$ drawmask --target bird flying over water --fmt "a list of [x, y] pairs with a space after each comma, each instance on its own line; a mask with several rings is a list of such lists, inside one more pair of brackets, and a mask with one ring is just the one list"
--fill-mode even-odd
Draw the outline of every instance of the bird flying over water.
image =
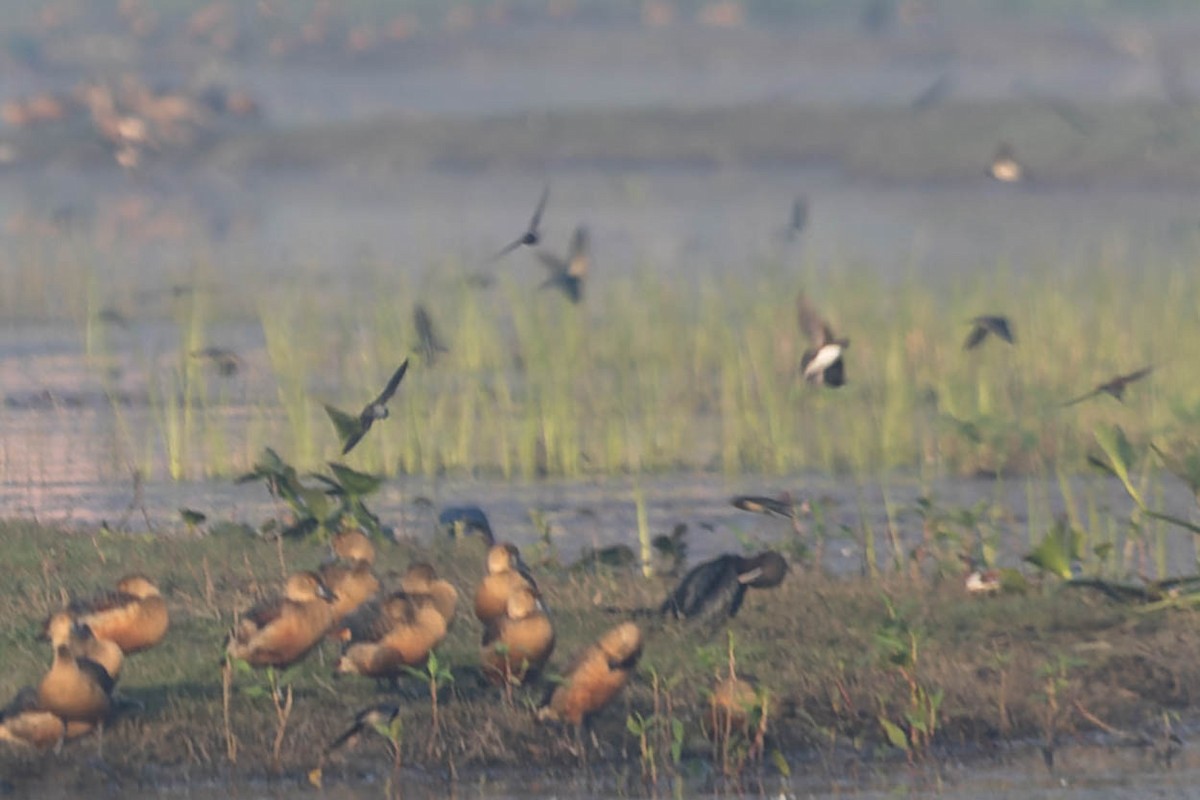
[[563, 259], [555, 255], [539, 249], [536, 253], [542, 262], [551, 272], [550, 276], [544, 281], [540, 288], [556, 288], [564, 292], [573, 303], [579, 303], [582, 298], [584, 283], [590, 266], [589, 239], [587, 228], [581, 225], [574, 230], [567, 258]]
[[972, 328], [964, 343], [964, 350], [973, 349], [981, 344], [991, 334], [1011, 344], [1015, 344], [1015, 339], [1010, 322], [1006, 317], [998, 315], [982, 315], [974, 317], [971, 321]]
[[541, 240], [541, 233], [539, 229], [541, 218], [548, 200], [549, 190], [549, 184], [546, 184], [534, 213], [526, 229], [519, 238], [507, 245], [493, 256], [490, 261], [495, 262], [522, 246], [536, 246]]
[[1154, 369], [1153, 364], [1130, 373], [1117, 376], [1105, 382], [1088, 392], [1062, 404], [1064, 408], [1073, 405], [1101, 394], [1107, 394], [1122, 402], [1125, 391], [1128, 385], [1149, 375]]
[[417, 304], [414, 308], [414, 323], [418, 340], [417, 351], [423, 358], [427, 366], [432, 366], [440, 353], [448, 353], [449, 349], [438, 337], [434, 328], [432, 319], [426, 308], [421, 304]]
[[333, 424], [343, 445], [342, 455], [348, 454], [358, 443], [376, 420], [387, 418], [389, 414], [386, 405], [395, 393], [408, 368], [407, 357], [393, 375], [384, 389], [377, 398], [365, 406], [357, 417], [342, 411], [328, 404], [323, 405]]
[[835, 336], [829, 323], [817, 313], [808, 301], [802, 291], [797, 298], [798, 323], [801, 330], [809, 339], [811, 347], [802, 354], [800, 367], [803, 377], [807, 382], [834, 387], [841, 387], [845, 382], [845, 377], [843, 357], [844, 351], [849, 345], [849, 340]]

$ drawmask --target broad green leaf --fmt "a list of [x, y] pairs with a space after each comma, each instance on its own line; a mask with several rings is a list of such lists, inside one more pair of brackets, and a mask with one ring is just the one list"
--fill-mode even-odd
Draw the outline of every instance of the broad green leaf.
[[901, 728], [885, 718], [880, 717], [879, 720], [889, 742], [893, 747], [908, 752], [910, 747], [906, 734]]

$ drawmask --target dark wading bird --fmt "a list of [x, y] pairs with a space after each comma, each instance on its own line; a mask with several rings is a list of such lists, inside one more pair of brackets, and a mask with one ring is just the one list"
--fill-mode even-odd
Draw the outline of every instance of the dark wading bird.
[[581, 225], [576, 228], [573, 234], [568, 255], [565, 260], [543, 250], [537, 250], [538, 257], [551, 272], [550, 276], [542, 283], [540, 288], [556, 288], [564, 292], [573, 303], [579, 303], [582, 298], [584, 284], [590, 264], [590, 259], [588, 242], [589, 238], [587, 228]]
[[437, 335], [430, 314], [421, 303], [414, 306], [414, 324], [418, 340], [417, 351], [423, 358], [427, 366], [433, 366], [439, 354], [450, 352], [448, 348]]
[[974, 317], [971, 321], [972, 327], [963, 345], [965, 350], [971, 350], [983, 343], [990, 334], [994, 335], [1010, 344], [1014, 344], [1015, 340], [1009, 320], [1005, 316], [993, 315], [982, 315]]
[[1119, 401], [1123, 402], [1124, 393], [1129, 384], [1146, 377], [1154, 370], [1154, 366], [1150, 365], [1128, 374], [1117, 376], [1099, 385], [1092, 390], [1062, 404], [1064, 408], [1073, 405], [1101, 394], [1107, 394]]
[[750, 558], [732, 554], [726, 554], [698, 565], [690, 570], [658, 609], [662, 615], [676, 618], [712, 622], [735, 616], [742, 605], [747, 588], [774, 588], [782, 582], [788, 571], [787, 561], [775, 551], [764, 551]]
[[807, 198], [802, 195], [795, 197], [793, 202], [788, 226], [785, 232], [785, 238], [789, 241], [795, 241], [803, 232], [807, 224], [809, 212], [809, 206]]
[[376, 421], [390, 416], [386, 405], [395, 393], [408, 368], [408, 359], [405, 360], [393, 375], [380, 395], [363, 409], [357, 418], [328, 404], [323, 405], [335, 427], [339, 438], [343, 443], [342, 455], [348, 454], [357, 444]]
[[800, 366], [801, 372], [806, 382], [833, 387], [839, 387], [845, 384], [845, 376], [843, 356], [845, 350], [849, 345], [849, 340], [845, 338], [837, 338], [828, 322], [819, 315], [809, 303], [803, 292], [797, 295], [797, 307], [799, 327], [811, 342], [811, 347], [802, 354]]
[[385, 731], [399, 713], [399, 706], [385, 703], [369, 707], [358, 712], [351, 726], [327, 745], [324, 751], [326, 755], [344, 745], [356, 742], [359, 736], [366, 733]]
[[1025, 177], [1024, 167], [1016, 160], [1013, 148], [1007, 143], [1000, 143], [988, 167], [988, 175], [996, 181], [1004, 183], [1018, 183]]
[[495, 262], [522, 246], [536, 246], [541, 240], [541, 233], [539, 229], [541, 219], [548, 200], [549, 190], [548, 183], [544, 188], [535, 211], [527, 228], [522, 235], [495, 254], [489, 261]]

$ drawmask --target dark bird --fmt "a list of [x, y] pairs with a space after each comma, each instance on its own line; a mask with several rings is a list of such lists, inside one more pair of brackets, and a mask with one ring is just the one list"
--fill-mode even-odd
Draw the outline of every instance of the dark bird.
[[438, 516], [438, 524], [449, 537], [465, 536], [473, 533], [478, 534], [490, 548], [495, 542], [494, 535], [485, 512], [477, 506], [470, 505], [449, 506], [441, 510]]
[[358, 418], [346, 413], [328, 404], [323, 405], [334, 426], [343, 445], [342, 455], [346, 455], [353, 449], [371, 427], [375, 421], [386, 418], [390, 415], [386, 405], [394, 395], [407, 370], [409, 361], [407, 357], [393, 375], [379, 396], [363, 408]]
[[809, 206], [807, 198], [802, 195], [795, 197], [793, 202], [788, 226], [786, 230], [785, 235], [788, 241], [794, 241], [804, 230], [807, 224], [809, 212]]
[[807, 382], [836, 388], [845, 384], [844, 360], [844, 351], [849, 345], [849, 340], [835, 336], [829, 323], [819, 315], [807, 300], [802, 291], [797, 296], [797, 307], [799, 327], [811, 342], [811, 347], [802, 354], [800, 366], [802, 375]]
[[991, 334], [1011, 344], [1016, 343], [1009, 320], [1005, 317], [997, 315], [981, 315], [975, 317], [971, 320], [972, 328], [964, 343], [964, 350], [971, 350], [978, 346]]
[[1006, 143], [1001, 143], [991, 161], [988, 168], [988, 175], [996, 181], [1004, 183], [1013, 183], [1020, 182], [1025, 176], [1025, 172], [1021, 163], [1017, 161], [1012, 146]]
[[635, 669], [642, 652], [642, 634], [637, 625], [631, 622], [624, 622], [607, 631], [593, 644], [576, 657], [566, 671], [563, 680], [553, 685], [537, 715], [539, 720], [553, 720], [575, 725], [577, 733], [590, 717], [602, 710], [625, 685]]
[[211, 363], [222, 377], [231, 377], [237, 374], [242, 366], [240, 358], [236, 352], [228, 349], [217, 347], [209, 347], [190, 353], [193, 358], [201, 359]]
[[798, 503], [794, 502], [790, 494], [786, 492], [778, 498], [748, 495], [731, 497], [731, 504], [738, 509], [750, 512], [790, 519], [795, 519], [801, 514], [810, 512], [808, 500]]
[[590, 264], [590, 259], [588, 242], [589, 238], [587, 228], [581, 225], [576, 228], [573, 234], [567, 258], [563, 259], [555, 255], [539, 249], [537, 253], [538, 257], [551, 272], [550, 276], [543, 282], [540, 288], [556, 288], [564, 292], [573, 303], [581, 302], [585, 282]]
[[1088, 392], [1062, 404], [1064, 408], [1073, 405], [1100, 394], [1108, 394], [1122, 403], [1125, 391], [1128, 385], [1147, 376], [1154, 370], [1154, 366], [1150, 365], [1128, 374], [1116, 376], [1108, 381], [1100, 384], [1094, 389]]
[[439, 354], [448, 353], [449, 349], [436, 334], [431, 316], [425, 307], [421, 303], [414, 306], [414, 323], [418, 341], [417, 350], [428, 366], [433, 366]]
[[541, 219], [548, 200], [549, 190], [549, 185], [546, 183], [536, 209], [527, 228], [521, 236], [503, 248], [490, 259], [494, 263], [521, 246], [536, 246], [541, 240], [541, 233], [539, 229]]
[[369, 707], [358, 712], [355, 717], [353, 724], [345, 731], [327, 745], [324, 752], [328, 754], [346, 744], [356, 742], [360, 734], [385, 731], [399, 713], [399, 706], [385, 703]]
[[740, 608], [747, 588], [773, 588], [782, 582], [788, 571], [788, 565], [781, 555], [773, 551], [765, 551], [749, 558], [733, 554], [726, 554], [698, 565], [688, 572], [659, 608], [659, 614], [676, 618], [712, 622], [735, 616]]

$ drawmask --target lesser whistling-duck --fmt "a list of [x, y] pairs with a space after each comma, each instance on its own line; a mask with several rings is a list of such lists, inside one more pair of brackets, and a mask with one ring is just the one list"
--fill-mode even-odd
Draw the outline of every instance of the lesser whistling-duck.
[[694, 619], [709, 622], [736, 615], [741, 606], [747, 588], [771, 588], [780, 584], [788, 571], [787, 562], [775, 551], [765, 551], [749, 558], [733, 554], [726, 554], [698, 565], [689, 571], [659, 608], [661, 614], [681, 619]]
[[404, 593], [412, 598], [428, 597], [445, 620], [447, 627], [451, 626], [454, 620], [460, 593], [450, 582], [439, 578], [433, 566], [426, 562], [412, 562], [400, 579], [400, 586]]
[[727, 676], [716, 684], [709, 698], [709, 710], [708, 719], [710, 735], [714, 737], [727, 737], [731, 734], [747, 735], [754, 720], [754, 712], [761, 707], [760, 699], [754, 685], [744, 679], [733, 676]]
[[527, 587], [517, 587], [509, 596], [504, 615], [485, 628], [481, 649], [481, 660], [485, 677], [495, 684], [513, 683], [520, 684], [536, 676], [549, 658], [555, 645], [555, 631], [552, 623], [536, 594]]
[[66, 736], [66, 727], [62, 719], [55, 714], [40, 707], [37, 690], [30, 685], [19, 690], [14, 698], [0, 713], [0, 741], [6, 741], [40, 750], [47, 750], [58, 745]]
[[51, 667], [39, 684], [37, 691], [38, 705], [43, 709], [54, 713], [66, 722], [100, 723], [110, 710], [113, 679], [103, 667], [89, 659], [72, 655], [70, 644], [64, 643], [57, 646]]
[[516, 588], [523, 586], [537, 590], [536, 584], [520, 557], [519, 552], [513, 544], [501, 543], [493, 546], [489, 549], [486, 560], [487, 573], [477, 588], [474, 600], [475, 615], [485, 626], [505, 615], [509, 594]]
[[75, 601], [68, 606], [68, 611], [78, 622], [88, 625], [97, 639], [115, 642], [126, 655], [142, 651], [159, 643], [164, 637], [169, 626], [169, 615], [166, 603], [155, 584], [143, 575], [135, 574], [123, 578], [117, 583], [116, 591], [101, 594], [88, 601]]
[[50, 616], [45, 624], [42, 636], [50, 641], [51, 645], [56, 648], [63, 643], [69, 645], [74, 656], [87, 658], [101, 665], [115, 682], [118, 678], [124, 658], [123, 650], [114, 642], [96, 638], [90, 626], [73, 619], [68, 612], [60, 611]]
[[231, 634], [227, 647], [227, 653], [231, 658], [244, 660], [255, 667], [287, 667], [299, 660], [318, 644], [333, 623], [333, 603], [335, 598], [316, 573], [306, 571], [292, 574], [286, 584], [284, 596], [270, 598], [256, 605], [244, 614]]
[[335, 674], [354, 674], [379, 678], [395, 677], [403, 673], [405, 667], [419, 667], [425, 663], [430, 653], [446, 636], [446, 621], [432, 601], [425, 598], [410, 598], [401, 592], [393, 594], [379, 603], [369, 604], [347, 620], [350, 638], [335, 668]]
[[538, 714], [538, 719], [562, 721], [580, 726], [609, 703], [614, 696], [626, 685], [641, 655], [642, 639], [640, 628], [632, 622], [624, 622], [609, 630], [575, 659], [561, 683], [554, 687]]

